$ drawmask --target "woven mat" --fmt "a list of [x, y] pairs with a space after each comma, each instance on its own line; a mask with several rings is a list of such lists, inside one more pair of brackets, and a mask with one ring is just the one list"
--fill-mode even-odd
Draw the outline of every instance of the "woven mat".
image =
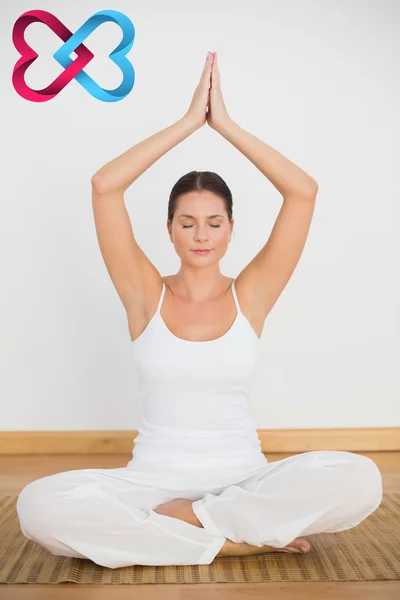
[[114, 569], [101, 567], [89, 559], [65, 557], [54, 555], [37, 543], [28, 539], [21, 533], [15, 508], [17, 496], [0, 495], [0, 583], [24, 583], [53, 584], [69, 582], [87, 584], [119, 584], [174, 583], [178, 584], [211, 583], [233, 583], [321, 581], [348, 581], [395, 580], [400, 579], [400, 493], [383, 494], [383, 501], [376, 511], [356, 527], [342, 532], [322, 533], [306, 536], [311, 545], [311, 551], [305, 555], [274, 552], [240, 557], [216, 557], [210, 565], [132, 566]]

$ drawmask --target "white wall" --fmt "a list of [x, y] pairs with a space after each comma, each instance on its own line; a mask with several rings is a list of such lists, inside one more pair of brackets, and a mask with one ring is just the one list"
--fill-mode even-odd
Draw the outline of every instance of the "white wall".
[[[222, 89], [228, 111], [237, 123], [284, 154], [319, 182], [319, 194], [307, 244], [294, 274], [266, 321], [262, 338], [262, 355], [252, 398], [257, 428], [400, 427], [399, 334], [399, 246], [400, 4], [396, 1], [212, 1], [94, 2], [42, 1], [39, 7], [56, 15], [73, 33], [95, 11], [110, 7], [128, 14], [134, 24], [137, 36], [129, 56], [137, 73], [133, 90], [122, 102], [106, 103], [95, 99], [74, 80], [54, 99], [39, 104], [23, 100], [10, 83], [13, 66], [19, 57], [11, 41], [12, 26], [20, 14], [37, 6], [33, 2], [17, 0], [0, 8], [1, 180], [0, 416], [0, 430], [101, 430], [138, 429], [142, 415], [125, 312], [106, 270], [97, 242], [91, 204], [91, 175], [105, 163], [143, 139], [175, 122], [186, 112], [209, 50], [218, 52]], [[206, 126], [159, 159], [126, 193], [126, 202], [138, 242], [163, 275], [175, 273], [180, 265], [166, 230], [168, 195], [177, 178], [191, 170], [212, 170], [223, 176], [233, 192], [236, 234], [220, 267], [225, 275], [235, 277], [266, 242], [281, 206], [281, 196], [271, 183], [230, 143]], [[114, 88], [122, 81], [120, 72], [107, 57], [121, 40], [118, 26], [106, 22], [85, 41], [96, 57], [84, 70], [105, 88]], [[25, 37], [40, 55], [25, 75], [27, 83], [37, 89], [47, 86], [62, 70], [52, 57], [62, 42], [45, 25], [31, 24]]]

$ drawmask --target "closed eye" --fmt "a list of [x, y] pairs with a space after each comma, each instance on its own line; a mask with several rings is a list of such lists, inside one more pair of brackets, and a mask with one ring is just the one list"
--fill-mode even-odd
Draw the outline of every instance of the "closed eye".
[[[188, 228], [193, 227], [193, 225], [182, 225], [182, 228]], [[210, 226], [216, 228], [221, 227], [221, 225], [211, 225], [210, 223]]]

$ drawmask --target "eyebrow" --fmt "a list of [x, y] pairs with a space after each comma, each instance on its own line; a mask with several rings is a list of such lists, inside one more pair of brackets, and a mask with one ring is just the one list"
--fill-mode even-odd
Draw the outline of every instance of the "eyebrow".
[[[178, 218], [184, 217], [194, 219], [196, 218], [192, 215], [186, 214], [180, 214]], [[210, 215], [206, 217], [209, 218], [221, 217], [224, 218], [224, 216], [223, 215], [215, 214], [214, 215]]]

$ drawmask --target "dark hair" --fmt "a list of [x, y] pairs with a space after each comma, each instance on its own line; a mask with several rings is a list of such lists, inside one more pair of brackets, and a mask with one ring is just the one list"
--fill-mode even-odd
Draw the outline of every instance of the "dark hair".
[[174, 185], [171, 191], [168, 204], [168, 220], [172, 222], [179, 196], [192, 191], [208, 190], [221, 197], [224, 201], [229, 221], [232, 222], [232, 195], [229, 188], [223, 179], [216, 173], [208, 171], [192, 171], [182, 176]]

